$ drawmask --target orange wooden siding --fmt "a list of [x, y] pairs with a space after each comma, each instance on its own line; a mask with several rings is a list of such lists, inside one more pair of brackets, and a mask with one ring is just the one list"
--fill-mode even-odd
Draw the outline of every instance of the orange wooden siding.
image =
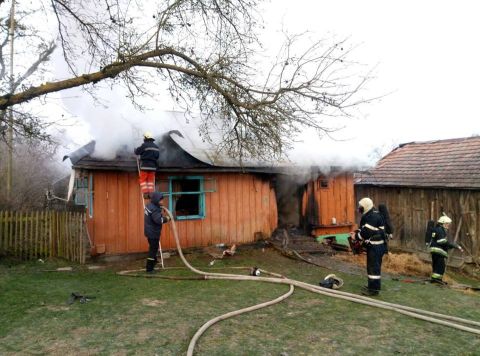
[[[308, 183], [304, 192], [302, 202], [302, 214], [310, 224], [314, 225], [312, 232], [315, 236], [327, 234], [344, 233], [351, 231], [353, 228], [355, 216], [354, 188], [353, 181], [353, 174], [349, 173], [345, 173], [332, 177], [320, 177], [316, 180]], [[324, 187], [320, 186], [322, 181], [328, 181], [328, 186]]]
[[[277, 208], [275, 195], [269, 180], [251, 174], [229, 173], [202, 174], [204, 178], [213, 178], [216, 182], [216, 192], [205, 193], [205, 218], [199, 219], [176, 221], [182, 247], [205, 246], [220, 243], [231, 244], [235, 243], [239, 244], [253, 242], [258, 232], [269, 236], [277, 226]], [[106, 254], [117, 254], [148, 251], [148, 245], [143, 233], [143, 209], [137, 175], [136, 173], [97, 171], [93, 173], [94, 185], [94, 204], [93, 217], [88, 219], [89, 232], [95, 245], [105, 245]], [[166, 224], [162, 232], [161, 244], [163, 249], [175, 248], [175, 243], [170, 224]], [[158, 175], [156, 179], [168, 179], [168, 175]], [[163, 202], [168, 205], [168, 198]], [[182, 174], [173, 174], [178, 177]]]

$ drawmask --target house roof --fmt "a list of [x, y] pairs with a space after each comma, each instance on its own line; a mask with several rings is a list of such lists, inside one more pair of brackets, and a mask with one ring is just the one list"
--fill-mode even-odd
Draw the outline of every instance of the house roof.
[[355, 184], [362, 185], [419, 187], [446, 188], [473, 189], [480, 189], [480, 137], [470, 137], [453, 139], [422, 142], [414, 142], [402, 144], [380, 160], [372, 170], [356, 175]]
[[[203, 171], [206, 169], [220, 171], [238, 171], [268, 173], [273, 173], [276, 168], [270, 165], [259, 162], [249, 162], [241, 165], [234, 160], [214, 154], [213, 150], [203, 150], [195, 146], [178, 131], [174, 130], [165, 134], [157, 141], [160, 151], [160, 156], [158, 160], [159, 171], [171, 171], [180, 169], [192, 172], [197, 171]], [[91, 141], [86, 145], [64, 157], [63, 160], [70, 158], [73, 168], [80, 169], [106, 170], [137, 171], [137, 162], [136, 157], [133, 153], [126, 150], [119, 150], [114, 159], [104, 159], [95, 157], [93, 154], [95, 150], [95, 141]]]

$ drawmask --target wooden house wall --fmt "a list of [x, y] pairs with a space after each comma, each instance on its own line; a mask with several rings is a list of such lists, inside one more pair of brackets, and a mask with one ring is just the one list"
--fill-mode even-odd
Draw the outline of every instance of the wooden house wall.
[[[339, 175], [330, 177], [319, 177], [315, 180], [307, 183], [302, 200], [302, 215], [306, 228], [311, 228], [312, 234], [316, 236], [325, 234], [346, 233], [352, 231], [355, 218], [355, 206], [354, 195], [353, 174], [349, 173], [344, 173]], [[328, 180], [328, 187], [322, 187], [322, 180]]]
[[425, 251], [424, 237], [427, 220], [437, 220], [443, 210], [453, 220], [449, 233], [452, 240], [460, 226], [458, 241], [467, 247], [470, 253], [477, 258], [480, 256], [480, 191], [452, 189], [393, 188], [355, 185], [356, 202], [364, 197], [370, 197], [376, 206], [380, 203], [386, 203], [395, 229], [394, 238], [391, 242], [391, 246], [408, 249]]
[[[204, 246], [220, 243], [231, 244], [235, 243], [239, 244], [253, 242], [258, 233], [268, 237], [277, 226], [277, 209], [275, 195], [269, 180], [257, 175], [233, 173], [210, 173], [201, 175], [206, 179], [211, 178], [216, 181], [216, 192], [205, 193], [205, 218], [201, 219], [176, 221], [182, 247]], [[88, 223], [90, 235], [95, 245], [105, 245], [106, 254], [130, 253], [148, 251], [148, 245], [143, 233], [143, 209], [137, 175], [133, 173], [105, 171], [93, 171], [94, 193], [93, 216], [88, 218]], [[171, 249], [176, 247], [170, 224], [166, 224], [162, 233], [161, 245], [163, 249]], [[170, 175], [157, 175], [157, 179], [167, 179]], [[175, 173], [177, 177], [185, 174]], [[164, 204], [168, 204], [167, 198]]]

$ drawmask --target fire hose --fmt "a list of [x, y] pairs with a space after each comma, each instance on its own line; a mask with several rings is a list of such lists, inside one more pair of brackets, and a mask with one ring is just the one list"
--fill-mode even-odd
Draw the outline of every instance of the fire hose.
[[207, 272], [199, 270], [191, 265], [186, 259], [183, 253], [179, 240], [177, 228], [171, 212], [167, 208], [163, 207], [166, 213], [170, 217], [172, 224], [172, 229], [179, 255], [184, 265], [194, 273], [201, 275], [203, 279], [220, 280], [228, 280], [251, 281], [290, 285], [290, 291], [274, 300], [228, 313], [215, 318], [207, 322], [200, 328], [192, 339], [188, 348], [187, 355], [191, 356], [196, 342], [201, 335], [208, 327], [221, 320], [246, 312], [254, 310], [277, 303], [283, 300], [293, 293], [293, 287], [298, 287], [319, 294], [348, 301], [392, 311], [418, 319], [468, 332], [475, 334], [480, 335], [480, 329], [471, 327], [472, 326], [480, 327], [480, 322], [461, 318], [397, 304], [373, 299], [355, 294], [332, 289], [329, 289], [277, 275], [279, 277], [266, 277]]

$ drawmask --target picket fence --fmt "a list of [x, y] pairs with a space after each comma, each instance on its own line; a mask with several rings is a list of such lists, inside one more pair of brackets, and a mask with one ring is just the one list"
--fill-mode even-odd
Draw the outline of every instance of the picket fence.
[[86, 235], [85, 214], [79, 212], [59, 211], [48, 210], [44, 211], [33, 211], [29, 212], [17, 211], [0, 211], [0, 254], [12, 256], [26, 260], [49, 258], [63, 258], [74, 262], [85, 263], [86, 255], [86, 248], [88, 244], [88, 239]]

